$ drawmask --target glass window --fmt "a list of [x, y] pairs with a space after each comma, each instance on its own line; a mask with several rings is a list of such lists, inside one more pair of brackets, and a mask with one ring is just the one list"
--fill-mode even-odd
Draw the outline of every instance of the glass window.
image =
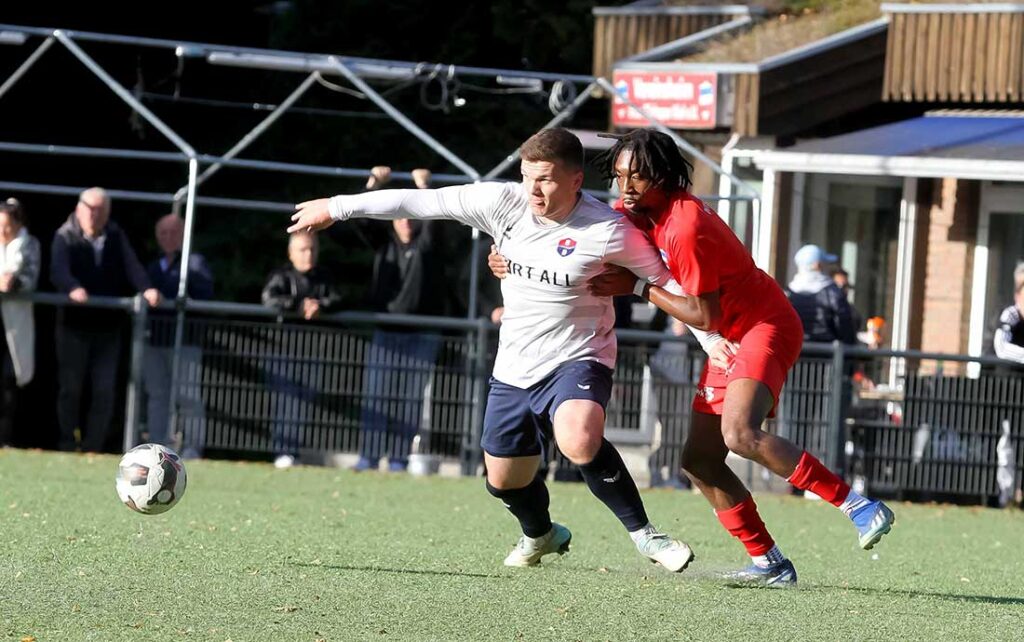
[[814, 243], [839, 257], [839, 266], [847, 272], [853, 288], [850, 293], [850, 300], [862, 320], [879, 315], [891, 323], [894, 305], [900, 208], [902, 185], [899, 179], [853, 177], [826, 175], [808, 175], [805, 189], [800, 244]]

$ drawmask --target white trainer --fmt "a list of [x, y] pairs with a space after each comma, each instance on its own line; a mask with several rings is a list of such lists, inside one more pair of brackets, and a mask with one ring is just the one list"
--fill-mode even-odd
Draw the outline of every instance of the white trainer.
[[553, 553], [563, 555], [569, 551], [572, 534], [566, 527], [554, 522], [550, 531], [539, 538], [531, 538], [524, 535], [520, 538], [516, 545], [504, 561], [504, 566], [515, 567], [529, 567], [539, 565], [543, 556]]
[[659, 564], [670, 572], [682, 572], [694, 558], [694, 554], [688, 545], [678, 540], [672, 539], [669, 535], [658, 532], [653, 526], [647, 525], [635, 540], [637, 549], [642, 555], [649, 558], [651, 562]]
[[295, 465], [295, 458], [291, 455], [283, 454], [276, 457], [273, 463], [274, 467], [278, 469], [284, 469], [289, 468]]

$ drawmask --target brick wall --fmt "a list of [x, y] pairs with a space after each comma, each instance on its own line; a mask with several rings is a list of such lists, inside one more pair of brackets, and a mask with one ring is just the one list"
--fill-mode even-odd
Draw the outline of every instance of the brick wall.
[[[921, 349], [925, 351], [956, 353], [966, 353], [968, 343], [973, 257], [973, 248], [976, 234], [979, 199], [978, 182], [946, 178], [932, 181], [933, 187], [931, 203], [929, 210], [921, 326]], [[951, 371], [956, 370], [957, 364], [947, 364], [946, 368]]]

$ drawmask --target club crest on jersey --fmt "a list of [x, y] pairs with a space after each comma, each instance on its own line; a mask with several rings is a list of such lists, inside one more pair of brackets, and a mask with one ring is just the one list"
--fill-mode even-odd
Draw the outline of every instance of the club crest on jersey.
[[573, 253], [577, 244], [572, 238], [564, 238], [559, 241], [556, 249], [559, 255], [563, 257], [567, 257]]

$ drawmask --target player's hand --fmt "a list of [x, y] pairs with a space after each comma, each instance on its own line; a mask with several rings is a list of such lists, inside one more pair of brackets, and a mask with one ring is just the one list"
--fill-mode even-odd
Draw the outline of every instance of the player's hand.
[[88, 302], [88, 294], [86, 290], [81, 287], [77, 287], [69, 292], [69, 298], [73, 301], [80, 304]]
[[490, 253], [488, 256], [488, 266], [494, 276], [499, 279], [504, 279], [508, 273], [508, 266], [504, 257], [498, 253], [496, 246], [492, 244]]
[[155, 308], [160, 304], [162, 297], [160, 291], [155, 288], [149, 288], [142, 292], [143, 297], [147, 302], [149, 306]]
[[615, 296], [632, 294], [637, 278], [632, 272], [620, 266], [609, 265], [606, 270], [592, 279], [588, 283], [588, 291], [595, 296]]
[[329, 199], [324, 198], [300, 203], [295, 206], [298, 211], [291, 217], [293, 224], [286, 229], [289, 234], [301, 231], [318, 232], [331, 226], [334, 222], [330, 215], [328, 207]]
[[738, 352], [739, 346], [735, 343], [723, 338], [711, 347], [708, 356], [710, 364], [724, 370], [728, 369]]
[[504, 312], [504, 306], [499, 306], [494, 309], [491, 314], [491, 319], [492, 323], [496, 325], [500, 325]]
[[376, 166], [371, 169], [369, 178], [366, 184], [366, 189], [371, 190], [378, 189], [390, 181], [392, 171], [389, 166]]
[[310, 320], [318, 316], [320, 312], [320, 303], [315, 299], [307, 298], [303, 300], [303, 319]]

